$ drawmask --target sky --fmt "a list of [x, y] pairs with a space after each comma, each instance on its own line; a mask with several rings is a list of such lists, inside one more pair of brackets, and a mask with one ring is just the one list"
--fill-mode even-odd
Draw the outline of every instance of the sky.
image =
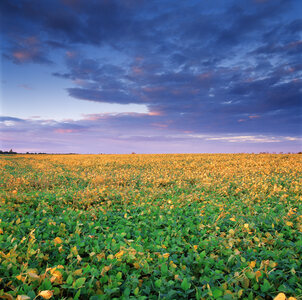
[[302, 0], [188, 0], [184, 1], [158, 0], [1, 0], [0, 5], [1, 53], [0, 120], [1, 149], [22, 152], [73, 153], [180, 153], [297, 152], [302, 150], [301, 100], [302, 94]]

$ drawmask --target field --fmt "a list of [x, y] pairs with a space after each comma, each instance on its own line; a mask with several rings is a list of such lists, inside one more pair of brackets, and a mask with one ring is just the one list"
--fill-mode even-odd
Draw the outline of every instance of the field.
[[0, 157], [0, 298], [5, 299], [168, 299], [272, 299], [302, 299], [302, 225], [301, 156], [297, 155], [250, 154], [136, 155], [9, 155]]

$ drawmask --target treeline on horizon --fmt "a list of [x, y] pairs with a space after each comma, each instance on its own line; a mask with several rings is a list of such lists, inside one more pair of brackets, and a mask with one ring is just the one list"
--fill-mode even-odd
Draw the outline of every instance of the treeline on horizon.
[[3, 154], [10, 154], [8, 155], [14, 154], [31, 155], [39, 155], [44, 154], [44, 155], [48, 154], [46, 155], [55, 154], [53, 155], [58, 154], [62, 155], [66, 154], [64, 155], [79, 154], [77, 153], [54, 153], [38, 152], [33, 152], [19, 153], [11, 149], [8, 151], [4, 151], [0, 150], [0, 155]]
[[48, 154], [46, 153], [41, 152], [37, 153], [38, 152], [32, 153], [28, 152], [24, 153], [20, 153], [16, 152], [11, 149], [8, 151], [4, 151], [0, 150], [0, 155], [3, 154]]
[[[58, 154], [63, 155], [72, 155], [81, 154], [79, 153], [55, 153], [37, 152], [33, 152], [19, 153], [10, 149], [11, 150], [7, 151], [0, 150], [0, 155], [10, 155], [14, 154], [31, 155], [42, 155], [40, 154], [47, 155], [54, 155]], [[253, 153], [255, 152], [249, 153], [235, 153], [238, 154], [302, 154], [302, 152], [301, 151], [297, 152], [282, 152], [276, 153], [278, 152], [273, 152], [263, 151], [265, 152]], [[102, 155], [106, 153], [100, 153], [97, 155]], [[130, 154], [138, 154], [134, 152], [133, 152]]]

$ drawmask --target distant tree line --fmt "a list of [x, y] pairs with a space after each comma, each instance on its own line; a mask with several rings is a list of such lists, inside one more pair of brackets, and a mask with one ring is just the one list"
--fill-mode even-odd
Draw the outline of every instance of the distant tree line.
[[32, 152], [33, 153], [27, 152], [24, 154], [32, 154], [30, 155], [37, 154], [48, 154], [43, 152], [37, 152], [39, 153], [35, 152], [34, 153]]
[[38, 152], [40, 153], [34, 152], [36, 153], [25, 152], [27, 153], [18, 153], [14, 151], [11, 149], [8, 151], [4, 151], [0, 150], [0, 155], [3, 154], [32, 154], [30, 155], [35, 154], [45, 154], [47, 153]]
[[[4, 151], [0, 150], [0, 155], [3, 154], [23, 154], [36, 155], [47, 154], [47, 153], [41, 152], [35, 152], [17, 153], [11, 149], [8, 151]], [[58, 154], [73, 155], [78, 153], [48, 153], [49, 154]], [[259, 152], [258, 154], [276, 154], [276, 152]], [[295, 152], [290, 152], [286, 153], [282, 152], [279, 152], [279, 154], [295, 154]], [[302, 154], [301, 150], [300, 152], [297, 152], [297, 154]], [[133, 154], [137, 154], [134, 152], [130, 153]], [[256, 154], [258, 153], [254, 153], [254, 152], [250, 154]], [[99, 153], [102, 154], [104, 153]], [[242, 154], [244, 153], [239, 153]]]
[[8, 151], [4, 151], [0, 150], [0, 154], [17, 154], [17, 152], [15, 152], [11, 149]]

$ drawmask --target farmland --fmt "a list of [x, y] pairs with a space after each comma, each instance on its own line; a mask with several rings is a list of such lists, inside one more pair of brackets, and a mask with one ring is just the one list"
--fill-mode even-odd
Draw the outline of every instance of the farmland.
[[0, 158], [0, 205], [0, 298], [9, 299], [77, 299], [272, 299], [278, 295], [280, 299], [302, 298], [302, 222], [301, 159], [299, 155], [247, 154], [173, 154], [167, 155], [26, 155], [4, 156]]

